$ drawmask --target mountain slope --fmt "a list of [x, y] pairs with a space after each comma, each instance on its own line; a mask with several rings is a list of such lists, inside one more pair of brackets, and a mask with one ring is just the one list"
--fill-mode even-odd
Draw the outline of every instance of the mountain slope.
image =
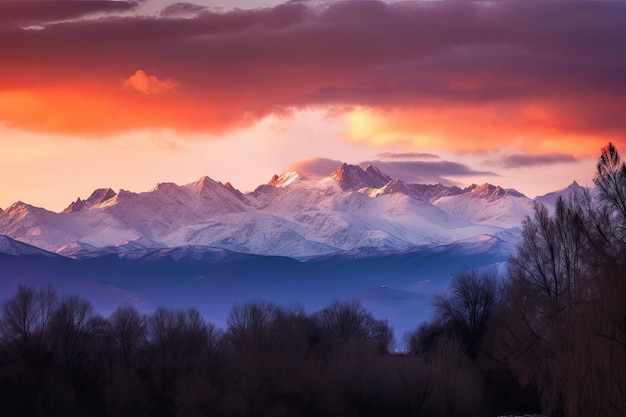
[[565, 188], [536, 197], [535, 202], [543, 204], [547, 208], [549, 212], [554, 212], [558, 198], [562, 198], [565, 202], [578, 201], [582, 201], [589, 190], [581, 186], [575, 181]]
[[527, 215], [531, 215], [533, 211], [533, 201], [517, 191], [488, 184], [483, 185], [470, 187], [468, 192], [456, 195], [441, 197], [434, 202], [435, 206], [452, 215], [457, 216], [475, 224], [497, 224], [504, 228], [520, 227], [522, 222]]
[[0, 235], [0, 254], [15, 256], [26, 256], [35, 255], [47, 257], [55, 257], [59, 255], [57, 255], [43, 250], [34, 246], [29, 245], [15, 240], [9, 237], [4, 235]]
[[391, 178], [372, 165], [362, 168], [355, 165], [343, 164], [325, 178], [303, 176], [297, 172], [286, 172], [248, 194], [243, 194], [227, 183], [223, 184], [206, 177], [182, 186], [171, 183], [160, 183], [153, 190], [137, 193], [124, 190], [115, 191], [105, 188], [96, 190], [85, 200], [77, 199], [60, 214], [19, 202], [0, 213], [0, 233], [41, 248], [71, 256], [84, 256], [88, 253], [99, 254], [106, 252], [120, 254], [136, 248], [146, 249], [192, 245], [212, 246], [244, 253], [298, 257], [308, 257], [365, 247], [376, 248], [381, 251], [396, 251], [424, 245], [436, 246], [461, 241], [473, 241], [478, 236], [497, 236], [514, 241], [517, 237], [507, 229], [519, 227], [524, 217], [532, 212], [532, 201], [516, 191], [487, 184], [465, 188], [423, 184], [409, 184]]

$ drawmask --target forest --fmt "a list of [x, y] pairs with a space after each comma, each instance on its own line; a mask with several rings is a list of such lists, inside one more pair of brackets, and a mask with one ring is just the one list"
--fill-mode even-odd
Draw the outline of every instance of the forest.
[[233, 306], [224, 330], [206, 321], [194, 308], [179, 310], [158, 309], [146, 316], [130, 305], [119, 306], [108, 318], [97, 313], [87, 300], [75, 294], [59, 294], [53, 289], [22, 286], [0, 309], [0, 414], [4, 416], [491, 416], [537, 412], [553, 417], [626, 416], [626, 166], [611, 142], [601, 150], [594, 177], [595, 189], [572, 200], [559, 200], [553, 213], [537, 204], [533, 216], [525, 219], [516, 253], [509, 259], [505, 277], [492, 270], [465, 271], [454, 277], [448, 290], [435, 296], [433, 318], [397, 340], [387, 322], [375, 318], [357, 302], [337, 301], [316, 312], [259, 301]]

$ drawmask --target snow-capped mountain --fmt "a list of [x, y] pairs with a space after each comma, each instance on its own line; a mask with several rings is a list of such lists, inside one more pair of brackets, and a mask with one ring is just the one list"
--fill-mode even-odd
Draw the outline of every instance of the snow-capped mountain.
[[496, 224], [506, 228], [519, 227], [522, 219], [533, 213], [533, 200], [514, 190], [488, 184], [469, 186], [463, 193], [454, 195], [440, 197], [434, 201], [434, 205], [452, 215], [457, 216], [475, 224]]
[[87, 200], [81, 200], [80, 197], [74, 202], [73, 202], [62, 212], [69, 213], [76, 212], [85, 209], [89, 209], [95, 205], [100, 204], [116, 196], [118, 194], [110, 188], [104, 189], [96, 189], [90, 196]]
[[585, 198], [586, 193], [590, 191], [586, 188], [581, 186], [574, 180], [571, 184], [564, 188], [535, 198], [535, 201], [542, 204], [548, 208], [549, 212], [552, 212], [559, 198], [560, 198], [567, 202], [574, 201], [579, 201]]
[[[69, 256], [83, 257], [106, 253], [122, 254], [136, 251], [187, 246], [215, 247], [242, 253], [296, 257], [307, 257], [352, 250], [356, 248], [375, 248], [379, 251], [397, 251], [419, 246], [435, 246], [458, 242], [470, 242], [481, 236], [497, 236], [508, 241], [514, 241], [518, 229], [526, 215], [532, 214], [533, 201], [517, 191], [488, 184], [470, 186], [464, 189], [442, 185], [410, 184], [391, 178], [372, 165], [363, 168], [345, 163], [325, 177], [309, 177], [294, 171], [276, 175], [266, 184], [247, 194], [241, 193], [228, 183], [223, 184], [206, 177], [186, 185], [160, 183], [151, 191], [137, 193], [124, 190], [115, 191], [105, 188], [95, 190], [86, 200], [76, 199], [63, 212], [57, 213], [18, 202], [0, 213], [0, 233], [37, 247]], [[537, 199], [551, 206], [556, 198], [550, 194]]]
[[335, 180], [341, 189], [345, 191], [355, 191], [365, 187], [374, 187], [378, 188], [383, 186], [393, 179], [383, 173], [377, 168], [371, 165], [367, 165], [365, 169], [363, 169], [357, 165], [349, 165], [345, 163], [330, 175], [331, 178]]

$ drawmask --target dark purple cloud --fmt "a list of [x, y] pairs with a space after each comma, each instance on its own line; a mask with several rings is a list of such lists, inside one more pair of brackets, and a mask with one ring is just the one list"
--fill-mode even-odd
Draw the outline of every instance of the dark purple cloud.
[[138, 2], [134, 1], [81, 0], [24, 0], [8, 1], [4, 0], [0, 2], [0, 24], [13, 24], [22, 25], [42, 23], [67, 19], [74, 19], [91, 13], [100, 12], [117, 12], [130, 10], [137, 6]]
[[441, 158], [437, 155], [429, 153], [411, 152], [401, 152], [397, 153], [389, 152], [384, 152], [386, 153], [381, 153], [377, 155], [378, 158], [389, 159], [401, 159], [405, 160], [424, 159], [439, 159]]
[[460, 163], [449, 161], [386, 161], [374, 160], [360, 163], [361, 167], [371, 164], [377, 167], [390, 177], [400, 179], [405, 182], [410, 183], [441, 183], [449, 185], [459, 185], [455, 181], [450, 179], [450, 177], [470, 177], [479, 175], [484, 176], [500, 176], [496, 173], [491, 171], [481, 171], [475, 170], [468, 166]]
[[499, 165], [509, 168], [529, 167], [577, 162], [577, 158], [567, 154], [553, 154], [539, 155], [517, 154], [504, 157]]
[[[470, 177], [479, 175], [486, 176], [500, 176], [496, 173], [491, 171], [483, 171], [475, 170], [468, 166], [460, 163], [449, 161], [427, 161], [399, 160], [385, 161], [377, 159], [358, 163], [363, 168], [370, 164], [375, 166], [392, 178], [399, 179], [408, 183], [441, 183], [449, 185], [459, 185], [456, 181], [450, 179], [450, 177]], [[284, 168], [283, 172], [297, 171], [304, 175], [319, 177], [328, 176], [346, 162], [328, 158], [315, 157], [296, 161]]]
[[203, 11], [208, 9], [204, 6], [187, 2], [180, 2], [167, 6], [161, 10], [160, 15], [164, 17], [183, 17], [191, 15], [196, 15]]

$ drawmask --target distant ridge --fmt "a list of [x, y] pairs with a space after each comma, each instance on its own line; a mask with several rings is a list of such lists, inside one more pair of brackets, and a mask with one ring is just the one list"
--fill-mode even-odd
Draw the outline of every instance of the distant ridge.
[[100, 189], [96, 189], [90, 196], [87, 200], [81, 200], [80, 197], [74, 202], [70, 204], [67, 208], [63, 210], [63, 213], [67, 213], [76, 212], [85, 209], [87, 209], [97, 204], [99, 204], [116, 196], [116, 192], [109, 188], [104, 188]]
[[[128, 249], [159, 249], [193, 245], [208, 246], [243, 253], [304, 258], [367, 248], [382, 252], [403, 250], [419, 246], [433, 246], [474, 241], [477, 236], [495, 236], [514, 242], [524, 218], [532, 213], [534, 202], [518, 191], [491, 184], [474, 185], [464, 188], [439, 184], [411, 184], [392, 178], [373, 165], [361, 166], [342, 163], [327, 177], [304, 176], [295, 170], [271, 177], [270, 182], [245, 195], [228, 183], [221, 183], [206, 176], [188, 184], [160, 183], [152, 190], [138, 193], [107, 188], [96, 189], [85, 201], [79, 198], [59, 214], [18, 201], [0, 213], [0, 234], [52, 252], [81, 255], [109, 253], [122, 254]], [[537, 202], [553, 206], [558, 196], [572, 195], [583, 191], [576, 183], [566, 188], [537, 198]]]
[[36, 255], [48, 257], [55, 257], [59, 255], [57, 255], [41, 249], [34, 246], [23, 243], [4, 235], [0, 235], [0, 254], [8, 255], [13, 256], [19, 256]]

